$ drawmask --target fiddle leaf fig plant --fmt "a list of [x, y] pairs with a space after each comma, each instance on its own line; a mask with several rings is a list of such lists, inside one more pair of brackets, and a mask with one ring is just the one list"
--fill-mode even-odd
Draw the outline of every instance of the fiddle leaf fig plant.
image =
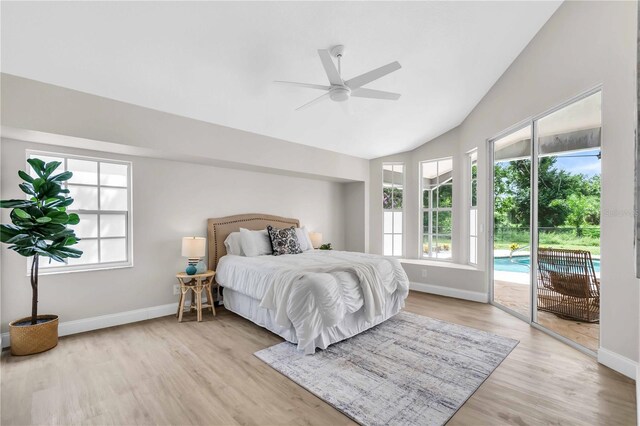
[[79, 240], [76, 236], [74, 230], [67, 227], [79, 223], [79, 216], [74, 213], [67, 213], [67, 209], [73, 202], [68, 189], [63, 188], [62, 184], [73, 176], [72, 172], [54, 173], [61, 163], [57, 161], [47, 163], [37, 158], [27, 160], [37, 177], [33, 177], [20, 169], [17, 174], [24, 182], [18, 187], [30, 197], [23, 199], [0, 200], [0, 207], [12, 209], [10, 213], [11, 224], [0, 224], [0, 242], [10, 244], [8, 248], [23, 256], [32, 258], [30, 278], [32, 290], [32, 305], [31, 324], [35, 325], [37, 321], [38, 287], [38, 266], [40, 257], [46, 257], [62, 263], [67, 258], [80, 258], [82, 251], [72, 248]]

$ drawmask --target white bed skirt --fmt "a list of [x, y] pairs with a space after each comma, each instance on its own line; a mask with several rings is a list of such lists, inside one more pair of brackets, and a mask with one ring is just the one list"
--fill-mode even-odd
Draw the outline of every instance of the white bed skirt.
[[[354, 336], [370, 328], [383, 322], [398, 313], [404, 306], [404, 299], [398, 297], [394, 293], [387, 301], [383, 314], [375, 318], [373, 322], [366, 321], [363, 309], [351, 314], [347, 314], [343, 320], [335, 326], [324, 329], [320, 335], [314, 340], [314, 347], [298, 348], [310, 355], [316, 348], [325, 349], [330, 345]], [[260, 301], [244, 294], [225, 288], [223, 299], [225, 308], [267, 329], [292, 343], [298, 343], [295, 329], [291, 327], [287, 328], [276, 324], [273, 311], [260, 307]]]

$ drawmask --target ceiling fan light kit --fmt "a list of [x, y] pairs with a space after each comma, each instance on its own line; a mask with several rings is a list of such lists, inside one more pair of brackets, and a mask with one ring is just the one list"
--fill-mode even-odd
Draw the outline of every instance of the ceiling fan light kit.
[[[329, 49], [319, 49], [318, 53], [326, 74], [329, 81], [330, 86], [314, 84], [285, 81], [276, 81], [276, 83], [292, 86], [307, 88], [326, 91], [324, 94], [297, 108], [299, 110], [307, 108], [327, 98], [337, 102], [343, 102], [347, 101], [352, 97], [387, 100], [398, 100], [401, 94], [366, 88], [362, 87], [401, 68], [401, 65], [396, 61], [355, 77], [348, 80], [343, 80], [341, 73], [341, 60], [344, 54], [345, 48], [343, 45], [337, 45]], [[332, 57], [336, 58], [338, 62], [337, 69]]]

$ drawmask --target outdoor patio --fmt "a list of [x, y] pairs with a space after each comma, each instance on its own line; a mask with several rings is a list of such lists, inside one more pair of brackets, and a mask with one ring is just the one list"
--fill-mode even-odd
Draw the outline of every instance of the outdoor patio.
[[[591, 350], [597, 351], [599, 347], [599, 324], [582, 322], [563, 319], [551, 313], [538, 310], [538, 323], [546, 328], [574, 341]], [[504, 281], [496, 279], [494, 282], [494, 298], [496, 302], [502, 305], [526, 316], [529, 315], [530, 286], [522, 282]], [[523, 275], [528, 278], [527, 274], [516, 274]]]

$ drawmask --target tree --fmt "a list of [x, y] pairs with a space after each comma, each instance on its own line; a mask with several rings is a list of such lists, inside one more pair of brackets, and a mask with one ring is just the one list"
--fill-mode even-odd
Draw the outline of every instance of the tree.
[[403, 200], [402, 195], [402, 189], [395, 187], [383, 187], [383, 209], [401, 209]]
[[73, 203], [73, 198], [67, 196], [70, 190], [62, 188], [62, 183], [73, 176], [69, 171], [51, 176], [61, 163], [56, 161], [45, 164], [42, 160], [33, 158], [27, 161], [37, 176], [36, 179], [20, 169], [17, 174], [24, 181], [18, 187], [31, 198], [27, 199], [0, 200], [0, 208], [12, 208], [10, 215], [12, 224], [0, 224], [0, 242], [10, 244], [8, 248], [26, 257], [32, 257], [30, 280], [32, 291], [32, 309], [31, 324], [35, 325], [37, 321], [38, 283], [38, 268], [40, 255], [63, 263], [65, 258], [79, 258], [83, 252], [70, 247], [79, 241], [72, 229], [66, 227], [80, 223], [76, 213], [67, 214], [65, 209]]
[[595, 211], [599, 211], [599, 199], [594, 196], [587, 196], [580, 194], [571, 194], [566, 200], [565, 202], [569, 211], [566, 222], [568, 224], [576, 227], [576, 236], [582, 236], [582, 227], [586, 222], [587, 217]]
[[[540, 157], [538, 168], [538, 218], [540, 227], [557, 227], [567, 223], [571, 209], [566, 200], [573, 195], [592, 197], [597, 201], [600, 197], [600, 176], [594, 176], [589, 178], [581, 174], [574, 174], [556, 168], [557, 156]], [[494, 208], [496, 225], [529, 227], [530, 217], [530, 199], [531, 161], [526, 159], [496, 164], [494, 168], [494, 177], [495, 203]], [[599, 209], [590, 208], [585, 220], [591, 224], [599, 225]]]

